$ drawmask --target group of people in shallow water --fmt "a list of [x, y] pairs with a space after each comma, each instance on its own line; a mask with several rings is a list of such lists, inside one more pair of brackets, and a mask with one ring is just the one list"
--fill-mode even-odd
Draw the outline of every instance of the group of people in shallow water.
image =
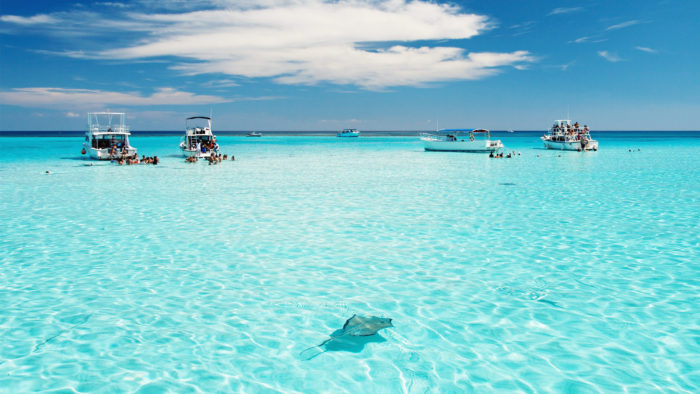
[[110, 150], [110, 156], [115, 158], [121, 155], [123, 160], [124, 158], [125, 160], [127, 153], [128, 155], [128, 147], [125, 145], [121, 143], [113, 145], [112, 146]]
[[[209, 157], [204, 158], [204, 160], [208, 161], [209, 165], [221, 163], [224, 160], [228, 160], [229, 158], [227, 154], [212, 153]], [[190, 156], [185, 159], [185, 163], [194, 163], [198, 162], [198, 158], [195, 156]], [[230, 160], [235, 162], [235, 156], [231, 155]]]
[[120, 165], [149, 164], [157, 165], [159, 162], [159, 158], [156, 156], [151, 157], [147, 157], [143, 155], [140, 161], [137, 155], [132, 158], [119, 158], [112, 161]]
[[502, 152], [494, 154], [493, 150], [488, 157], [493, 158], [509, 158], [517, 156], [520, 156], [521, 154], [520, 152], [516, 152], [514, 151], [504, 156], [504, 153]]

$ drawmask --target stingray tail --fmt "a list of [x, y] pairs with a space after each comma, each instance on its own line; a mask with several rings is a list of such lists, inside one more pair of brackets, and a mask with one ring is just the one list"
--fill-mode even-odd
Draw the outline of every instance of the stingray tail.
[[299, 353], [299, 356], [303, 359], [301, 360], [307, 361], [312, 359], [327, 351], [322, 347], [334, 338], [330, 338], [318, 345], [310, 347], [306, 349]]
[[317, 346], [313, 346], [313, 347], [308, 348], [298, 354], [303, 361], [307, 361], [312, 359], [325, 352], [326, 351]]

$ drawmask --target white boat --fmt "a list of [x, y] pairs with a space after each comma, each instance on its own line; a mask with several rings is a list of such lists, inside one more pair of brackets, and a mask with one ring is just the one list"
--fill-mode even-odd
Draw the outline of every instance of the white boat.
[[337, 133], [337, 137], [359, 137], [360, 133], [357, 129], [344, 129], [338, 132]]
[[544, 143], [545, 148], [549, 149], [579, 151], [598, 150], [598, 141], [592, 139], [590, 135], [590, 131], [587, 125], [581, 127], [577, 121], [572, 125], [570, 120], [556, 120], [551, 128], [541, 138]]
[[245, 136], [250, 137], [262, 137], [262, 133], [254, 131], [252, 131]]
[[203, 116], [194, 116], [186, 119], [186, 129], [185, 134], [180, 144], [180, 149], [185, 157], [189, 157], [194, 156], [198, 158], [208, 158], [214, 153], [218, 153], [219, 147], [216, 141], [216, 136], [213, 135], [211, 128], [211, 118]]
[[426, 151], [470, 152], [493, 152], [503, 148], [504, 146], [500, 140], [491, 140], [489, 131], [485, 129], [445, 129], [437, 131], [435, 134], [425, 133], [421, 133], [421, 140], [424, 141], [424, 147]]
[[88, 114], [88, 126], [83, 144], [82, 154], [87, 154], [91, 159], [102, 160], [109, 160], [133, 158], [137, 156], [137, 149], [131, 146], [129, 142], [130, 133], [128, 128], [125, 123], [125, 113], [100, 112], [92, 112]]

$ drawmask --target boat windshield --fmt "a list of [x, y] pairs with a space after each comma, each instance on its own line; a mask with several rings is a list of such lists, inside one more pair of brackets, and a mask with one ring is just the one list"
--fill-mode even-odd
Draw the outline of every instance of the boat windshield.
[[104, 149], [111, 148], [115, 146], [119, 148], [123, 147], [126, 143], [126, 136], [122, 134], [107, 134], [103, 135], [97, 135], [93, 138], [92, 143], [92, 147], [98, 149]]
[[205, 127], [197, 127], [189, 129], [190, 133], [196, 135], [205, 135], [210, 133], [211, 132], [208, 127], [204, 128]]

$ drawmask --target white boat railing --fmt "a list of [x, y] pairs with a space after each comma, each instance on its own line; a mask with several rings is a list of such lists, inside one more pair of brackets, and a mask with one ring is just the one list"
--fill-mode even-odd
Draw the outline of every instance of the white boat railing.
[[115, 133], [122, 134], [129, 133], [129, 127], [125, 124], [126, 117], [126, 113], [98, 112], [90, 112], [88, 115], [88, 131], [91, 133]]

